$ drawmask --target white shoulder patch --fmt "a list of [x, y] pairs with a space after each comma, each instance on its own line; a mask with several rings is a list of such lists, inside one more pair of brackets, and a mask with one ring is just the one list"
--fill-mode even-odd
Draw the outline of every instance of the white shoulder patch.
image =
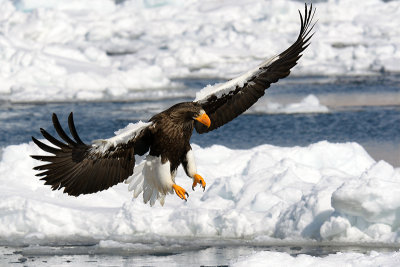
[[115, 136], [108, 139], [100, 139], [92, 141], [92, 152], [104, 153], [109, 149], [118, 145], [119, 144], [123, 144], [134, 138], [141, 133], [141, 131], [152, 124], [152, 122], [144, 122], [140, 121], [136, 123], [131, 123], [126, 126], [126, 127], [119, 130], [115, 132]]
[[204, 88], [198, 92], [196, 94], [195, 102], [200, 101], [206, 101], [209, 96], [214, 95], [218, 98], [225, 94], [228, 94], [230, 91], [235, 90], [236, 86], [243, 87], [246, 82], [253, 76], [262, 71], [260, 68], [265, 67], [271, 64], [279, 58], [279, 56], [275, 56], [265, 61], [256, 67], [237, 77], [224, 83], [218, 83], [214, 85], [208, 85]]

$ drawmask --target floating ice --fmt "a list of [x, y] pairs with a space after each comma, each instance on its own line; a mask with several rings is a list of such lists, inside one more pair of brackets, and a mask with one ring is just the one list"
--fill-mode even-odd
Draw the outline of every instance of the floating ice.
[[[256, 66], [264, 60], [279, 53], [296, 39], [299, 29], [298, 9], [303, 10], [303, 4], [296, 1], [258, 1], [254, 0], [238, 2], [220, 1], [177, 0], [161, 1], [81, 1], [5, 0], [0, 2], [0, 98], [15, 101], [63, 101], [84, 100], [97, 101], [111, 98], [124, 101], [127, 94], [140, 90], [172, 88], [178, 86], [170, 81], [174, 78], [203, 77], [232, 78]], [[315, 2], [317, 23], [311, 44], [293, 70], [291, 75], [347, 75], [374, 74], [384, 72], [400, 72], [400, 29], [398, 19], [399, 1], [382, 1], [378, 0], [352, 1], [339, 0]]]
[[321, 230], [321, 235], [327, 239], [332, 239], [339, 240], [345, 238], [349, 235], [358, 234], [360, 238], [367, 240], [381, 239], [394, 240], [398, 237], [391, 232], [394, 225], [397, 230], [399, 222], [398, 214], [400, 213], [400, 172], [385, 162], [380, 161], [370, 167], [361, 177], [347, 181], [332, 194], [332, 206], [335, 210], [336, 214], [322, 225]]
[[[375, 162], [360, 145], [353, 143], [333, 144], [324, 141], [304, 147], [280, 147], [265, 145], [246, 150], [234, 150], [218, 145], [206, 148], [193, 145], [199, 172], [207, 182], [207, 191], [197, 190], [191, 193], [187, 203], [170, 194], [166, 199], [164, 207], [157, 204], [152, 208], [144, 204], [142, 198], [133, 199], [127, 185], [122, 183], [100, 193], [73, 197], [64, 194], [60, 191], [53, 191], [36, 177], [32, 167], [40, 163], [28, 156], [41, 153], [33, 143], [8, 146], [1, 150], [0, 172], [0, 244], [46, 244], [56, 242], [84, 243], [103, 240], [122, 242], [173, 240], [184, 238], [221, 238], [248, 239], [261, 242], [265, 239], [338, 241], [343, 242], [399, 242], [399, 208], [400, 168], [394, 168], [385, 162]], [[189, 190], [191, 182], [180, 168], [176, 180], [179, 185]]]
[[253, 267], [274, 266], [296, 266], [300, 267], [305, 266], [322, 266], [326, 267], [347, 266], [368, 266], [372, 267], [377, 266], [397, 266], [400, 259], [400, 252], [382, 253], [373, 251], [367, 255], [360, 253], [338, 253], [329, 255], [325, 257], [317, 257], [305, 255], [292, 256], [286, 253], [263, 251], [265, 252], [259, 252], [247, 257], [242, 257], [235, 261], [231, 262], [230, 266], [238, 267], [255, 266]]
[[283, 113], [287, 114], [300, 113], [325, 113], [330, 111], [326, 106], [320, 104], [319, 99], [314, 95], [310, 94], [297, 103], [292, 103], [285, 105], [278, 103], [269, 102], [269, 99], [263, 98], [252, 107], [249, 109], [248, 113]]

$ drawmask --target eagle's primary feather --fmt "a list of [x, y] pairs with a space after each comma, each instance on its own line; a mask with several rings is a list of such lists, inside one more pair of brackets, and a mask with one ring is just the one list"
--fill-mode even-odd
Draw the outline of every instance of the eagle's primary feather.
[[297, 40], [288, 48], [283, 52], [265, 61], [255, 68], [238, 77], [223, 84], [211, 87], [206, 87], [203, 92], [201, 90], [195, 100], [195, 101], [201, 105], [212, 121], [212, 125], [208, 128], [196, 122], [195, 126], [198, 133], [203, 133], [211, 131], [227, 123], [235, 118], [251, 107], [258, 99], [264, 95], [266, 89], [270, 87], [271, 83], [275, 83], [280, 79], [287, 77], [290, 73], [291, 68], [295, 66], [303, 51], [308, 47], [309, 41], [313, 34], [311, 33], [314, 26], [312, 22], [315, 12], [311, 5], [309, 9], [306, 4], [304, 20], [300, 12], [301, 28]]

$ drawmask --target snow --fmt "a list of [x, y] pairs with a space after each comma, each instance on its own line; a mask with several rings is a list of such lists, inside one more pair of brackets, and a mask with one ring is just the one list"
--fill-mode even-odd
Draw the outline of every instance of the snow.
[[292, 256], [286, 253], [274, 252], [259, 252], [247, 257], [243, 257], [237, 261], [233, 261], [230, 266], [236, 267], [255, 266], [253, 267], [262, 266], [315, 266], [326, 267], [345, 266], [349, 267], [364, 266], [398, 266], [400, 263], [400, 252], [382, 253], [376, 252], [374, 251], [366, 255], [359, 253], [340, 253], [332, 254], [322, 258], [305, 255]]
[[248, 113], [276, 114], [279, 113], [287, 114], [302, 113], [326, 113], [330, 111], [326, 106], [321, 104], [318, 98], [315, 95], [311, 94], [302, 99], [300, 102], [296, 102], [287, 104], [282, 104], [278, 103], [270, 102], [268, 98], [266, 99], [262, 99], [259, 101], [246, 112]]
[[[126, 184], [122, 183], [100, 193], [73, 197], [65, 195], [60, 191], [53, 191], [36, 177], [32, 167], [40, 163], [28, 156], [41, 153], [33, 143], [7, 146], [1, 150], [0, 175], [0, 244], [50, 244], [68, 242], [77, 244], [98, 242], [108, 240], [125, 243], [135, 243], [139, 241], [156, 242], [163, 240], [201, 239], [206, 238], [216, 239], [251, 240], [262, 243], [269, 240], [335, 242], [372, 244], [377, 243], [395, 244], [399, 242], [400, 170], [383, 161], [375, 162], [358, 143], [331, 143], [323, 141], [304, 147], [280, 147], [265, 145], [246, 150], [234, 150], [216, 145], [206, 148], [193, 145], [198, 171], [208, 184], [206, 190], [187, 191], [191, 194], [186, 203], [174, 195], [167, 196], [163, 207], [157, 203], [152, 207], [143, 203], [142, 197], [134, 199]], [[180, 167], [176, 179], [177, 184], [189, 190], [192, 182]]]
[[[296, 1], [263, 1], [253, 0], [237, 2], [226, 1], [172, 0], [146, 1], [85, 1], [1, 0], [0, 8], [0, 100], [19, 102], [52, 101], [95, 101], [111, 99], [126, 100], [126, 96], [132, 94], [136, 97], [150, 94], [154, 91], [180, 87], [179, 83], [172, 82], [174, 78], [200, 77], [217, 77], [229, 79], [254, 68], [264, 60], [279, 53], [296, 39], [299, 29], [298, 9], [303, 10], [303, 3]], [[384, 72], [400, 72], [400, 36], [399, 19], [400, 2], [375, 0], [357, 1], [338, 0], [334, 1], [319, 1], [315, 3], [317, 23], [312, 41], [292, 73], [298, 76], [313, 75], [372, 75]]]
[[[347, 181], [332, 194], [332, 206], [338, 214], [342, 214], [343, 216], [333, 217], [322, 225], [321, 230], [321, 234], [328, 238], [334, 237], [336, 239], [340, 239], [345, 236], [360, 230], [352, 226], [352, 221], [357, 220], [357, 224], [362, 226], [362, 234], [360, 231], [360, 238], [367, 240], [376, 239], [374, 238], [393, 240], [398, 237], [392, 235], [391, 226], [398, 223], [398, 215], [400, 211], [400, 192], [397, 186], [400, 179], [400, 173], [395, 171], [392, 166], [383, 161], [374, 165], [358, 179]], [[335, 235], [331, 235], [333, 229]], [[386, 195], [382, 192], [388, 192]]]

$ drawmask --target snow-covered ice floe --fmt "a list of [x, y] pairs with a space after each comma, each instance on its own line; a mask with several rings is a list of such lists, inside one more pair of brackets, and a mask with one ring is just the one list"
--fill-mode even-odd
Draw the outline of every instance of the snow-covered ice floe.
[[263, 113], [271, 114], [282, 113], [286, 114], [303, 113], [325, 113], [330, 111], [326, 106], [321, 104], [318, 98], [315, 95], [311, 94], [301, 100], [300, 102], [287, 104], [285, 105], [278, 103], [270, 102], [268, 98], [266, 99], [264, 98], [262, 99], [247, 111], [247, 113]]
[[[253, 0], [237, 2], [224, 1], [172, 0], [120, 1], [98, 0], [79, 1], [3, 0], [0, 4], [0, 98], [15, 101], [95, 101], [107, 99], [124, 100], [129, 93], [143, 90], [166, 89], [180, 85], [172, 82], [172, 78], [203, 77], [231, 78], [257, 65], [263, 60], [279, 53], [296, 39], [299, 28], [298, 10], [303, 8], [303, 3], [296, 1], [265, 1]], [[315, 3], [317, 23], [311, 44], [291, 75], [347, 75], [374, 74], [384, 72], [400, 72], [400, 31], [398, 14], [400, 7], [400, 1], [363, 0], [355, 1], [340, 0], [336, 1], [319, 1]]]
[[[375, 162], [358, 143], [331, 143], [323, 141], [304, 147], [280, 147], [264, 145], [245, 150], [235, 150], [216, 145], [206, 148], [193, 145], [199, 172], [207, 182], [206, 191], [198, 190], [191, 193], [186, 203], [174, 195], [167, 196], [164, 207], [157, 204], [153, 207], [144, 204], [140, 196], [135, 200], [125, 184], [120, 184], [100, 193], [75, 197], [66, 196], [60, 191], [53, 191], [36, 177], [32, 167], [40, 163], [28, 156], [41, 152], [33, 143], [7, 146], [1, 150], [0, 171], [0, 244], [25, 244], [90, 243], [103, 241], [102, 245], [118, 242], [155, 242], [188, 239], [249, 240], [253, 242], [262, 242], [273, 239], [287, 241], [318, 241], [352, 243], [357, 242], [394, 244], [399, 241], [400, 213], [400, 170], [383, 161]], [[191, 188], [191, 180], [179, 169], [176, 181], [186, 189]]]
[[250, 266], [254, 267], [271, 266], [294, 266], [298, 267], [307, 266], [322, 266], [327, 267], [346, 266], [350, 267], [363, 266], [369, 266], [373, 267], [378, 266], [390, 266], [394, 267], [399, 265], [400, 261], [400, 252], [381, 253], [373, 251], [367, 255], [359, 253], [342, 253], [332, 254], [322, 258], [305, 255], [292, 256], [286, 253], [272, 252], [264, 251], [266, 252], [259, 252], [247, 257], [243, 257], [238, 260], [235, 260], [231, 262], [230, 266], [237, 267], [245, 267]]

